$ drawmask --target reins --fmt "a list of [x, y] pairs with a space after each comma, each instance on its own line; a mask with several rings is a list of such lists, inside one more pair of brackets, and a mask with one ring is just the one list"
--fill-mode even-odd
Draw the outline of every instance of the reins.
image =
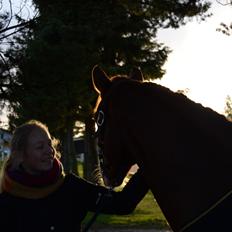
[[99, 193], [99, 196], [96, 202], [97, 208], [95, 212], [88, 222], [87, 223], [82, 231], [83, 232], [87, 232], [96, 220], [99, 214], [100, 214], [104, 204], [104, 198], [109, 197], [113, 196], [112, 195], [111, 191], [113, 190], [109, 189], [106, 193]]
[[98, 215], [100, 214], [102, 201], [103, 195], [104, 194], [98, 193], [100, 194], [97, 200], [97, 209], [86, 225], [82, 231], [83, 232], [87, 232], [89, 229], [93, 224], [96, 220]]
[[231, 195], [232, 195], [232, 190], [230, 191], [218, 200], [216, 203], [206, 210], [201, 214], [190, 222], [186, 224], [186, 225], [179, 230], [179, 232], [183, 232], [197, 222], [202, 218], [205, 216], [215, 208], [227, 198]]

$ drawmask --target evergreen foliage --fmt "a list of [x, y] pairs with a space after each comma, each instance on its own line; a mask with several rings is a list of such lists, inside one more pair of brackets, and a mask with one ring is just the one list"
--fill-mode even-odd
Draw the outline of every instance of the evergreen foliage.
[[[143, 0], [139, 1], [127, 0], [118, 0], [114, 1], [104, 0], [72, 0], [68, 1], [62, 0], [34, 0], [33, 2], [39, 14], [32, 26], [23, 30], [11, 40], [12, 45], [4, 54], [10, 67], [14, 80], [8, 91], [8, 98], [11, 103], [12, 111], [9, 122], [14, 126], [32, 118], [40, 120], [48, 125], [54, 135], [58, 136], [62, 141], [65, 156], [70, 157], [65, 161], [70, 171], [73, 161], [73, 152], [72, 137], [73, 129], [77, 120], [91, 124], [93, 104], [95, 96], [91, 86], [91, 68], [98, 63], [111, 73], [123, 73], [128, 74], [130, 69], [134, 66], [140, 66], [146, 79], [162, 78], [165, 72], [162, 68], [170, 51], [166, 46], [156, 40], [157, 30], [161, 28], [176, 28], [188, 22], [192, 17], [197, 16], [202, 20], [209, 16], [207, 12], [210, 6], [208, 2], [200, 0], [178, 0], [174, 1], [166, 0]], [[87, 127], [94, 129], [93, 124]]]
[[232, 121], [232, 100], [230, 96], [228, 95], [226, 98], [226, 99], [225, 114], [228, 120]]

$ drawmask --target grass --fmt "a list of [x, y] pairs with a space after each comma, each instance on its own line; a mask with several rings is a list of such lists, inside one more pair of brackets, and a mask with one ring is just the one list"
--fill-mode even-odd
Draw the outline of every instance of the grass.
[[[94, 223], [91, 228], [95, 229], [100, 228], [131, 228], [131, 229], [135, 228], [139, 229], [140, 228], [165, 229], [169, 228], [166, 220], [163, 214], [154, 198], [150, 190], [143, 199], [137, 206], [133, 213], [126, 215], [112, 215], [100, 214]], [[88, 213], [83, 223], [83, 224], [88, 223], [94, 213]], [[125, 179], [124, 184], [114, 189], [117, 191], [121, 189], [128, 181], [131, 176], [129, 176]], [[79, 163], [78, 168], [79, 173], [82, 177], [83, 171], [83, 167]]]
[[[166, 220], [164, 217], [151, 192], [149, 191], [142, 201], [139, 203], [135, 210], [132, 214], [120, 216], [118, 215], [108, 215], [102, 214], [98, 216], [92, 227], [93, 228], [144, 228], [148, 228], [167, 229], [168, 227]], [[89, 213], [85, 219], [84, 223], [88, 222], [93, 214]]]

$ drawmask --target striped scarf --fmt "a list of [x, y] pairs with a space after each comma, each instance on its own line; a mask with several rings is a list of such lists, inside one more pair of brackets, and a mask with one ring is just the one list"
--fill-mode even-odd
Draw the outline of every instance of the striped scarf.
[[19, 197], [30, 199], [37, 199], [42, 198], [47, 196], [55, 191], [63, 184], [65, 175], [62, 164], [59, 160], [55, 158], [52, 169], [39, 175], [33, 175], [26, 173], [23, 169], [19, 170], [10, 171], [7, 165], [3, 171], [3, 174], [1, 186], [3, 192], [6, 192], [14, 196]]

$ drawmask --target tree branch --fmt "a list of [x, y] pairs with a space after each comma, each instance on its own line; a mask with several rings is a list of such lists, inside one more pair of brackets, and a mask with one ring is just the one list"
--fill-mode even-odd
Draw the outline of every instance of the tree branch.
[[217, 4], [218, 2], [219, 4], [224, 6], [232, 4], [232, 1], [230, 0], [226, 0], [225, 3], [222, 3], [221, 0], [216, 0]]
[[17, 28], [21, 27], [25, 27], [31, 23], [32, 23], [38, 18], [34, 18], [25, 22], [19, 23], [19, 24], [4, 28], [5, 29], [0, 30], [0, 34], [1, 34], [7, 31]]

